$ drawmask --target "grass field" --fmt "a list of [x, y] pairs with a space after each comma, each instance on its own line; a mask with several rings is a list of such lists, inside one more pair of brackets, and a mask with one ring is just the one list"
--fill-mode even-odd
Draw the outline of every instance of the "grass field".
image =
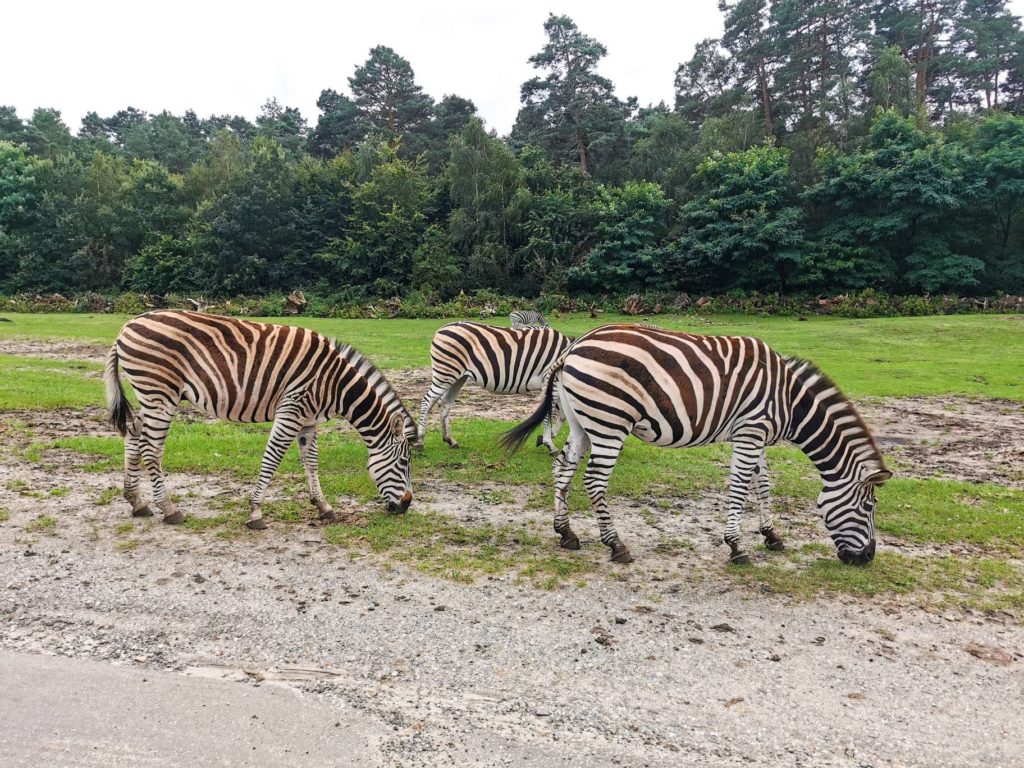
[[[929, 550], [928, 557], [884, 551], [868, 569], [844, 568], [833, 559], [820, 523], [813, 531], [818, 541], [751, 568], [721, 568], [733, 580], [800, 596], [837, 592], [855, 595], [933, 593], [972, 607], [1024, 610], [1024, 492], [1013, 488], [946, 477], [898, 477], [879, 490], [878, 527], [885, 539]], [[689, 332], [755, 335], [764, 339], [780, 352], [812, 358], [855, 399], [959, 395], [1019, 402], [1024, 400], [1024, 317], [970, 316], [866, 320], [724, 317], [658, 317], [660, 326]], [[549, 534], [481, 523], [472, 526], [422, 512], [397, 519], [371, 513], [355, 524], [324, 528], [325, 544], [368, 553], [382, 553], [431, 574], [466, 580], [511, 569], [550, 587], [593, 571], [592, 562], [556, 549]], [[116, 471], [121, 461], [121, 440], [115, 436], [33, 434], [23, 423], [25, 411], [95, 410], [104, 400], [100, 364], [76, 359], [42, 359], [4, 353], [0, 357], [0, 426], [6, 436], [19, 438], [19, 460], [44, 464], [51, 449], [82, 454], [84, 471]], [[415, 459], [414, 478], [454, 486], [483, 500], [504, 501], [502, 488], [523, 489], [528, 509], [550, 508], [550, 461], [542, 451], [525, 450], [509, 458], [500, 452], [495, 441], [509, 423], [463, 416], [458, 422], [459, 452], [442, 445], [435, 429], [428, 438], [426, 451]], [[729, 446], [666, 452], [630, 440], [611, 481], [612, 509], [627, 499], [655, 510], [649, 514], [677, 515], [687, 499], [699, 499], [726, 486]], [[229, 476], [247, 482], [255, 476], [267, 434], [267, 426], [193, 422], [173, 426], [164, 463], [167, 471]], [[301, 320], [297, 322], [353, 344], [387, 370], [427, 367], [430, 335], [444, 322], [433, 320]], [[57, 340], [108, 345], [126, 318], [106, 315], [0, 315], [0, 344], [18, 339]], [[328, 496], [370, 502], [376, 494], [365, 470], [366, 450], [349, 430], [328, 431], [321, 440], [322, 481]], [[800, 451], [778, 446], [769, 452], [776, 502], [806, 510], [806, 524], [815, 525], [810, 511], [820, 483]], [[245, 507], [241, 502], [215, 516], [190, 518], [189, 527], [197, 533], [238, 534]], [[302, 474], [293, 448], [274, 483], [300, 489]], [[301, 504], [287, 502], [267, 511], [278, 523], [302, 522], [307, 514]], [[585, 316], [552, 319], [555, 326], [575, 336], [600, 323]], [[590, 503], [578, 487], [570, 504], [577, 514], [586, 514]], [[663, 550], [683, 555], [692, 544], [673, 540]], [[631, 532], [620, 524], [620, 532], [628, 541]], [[968, 548], [969, 559], [952, 553]]]

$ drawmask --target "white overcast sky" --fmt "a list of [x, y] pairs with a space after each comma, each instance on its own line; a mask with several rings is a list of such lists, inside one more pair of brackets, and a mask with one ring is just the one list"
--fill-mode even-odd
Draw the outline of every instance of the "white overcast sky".
[[[404, 0], [341, 2], [298, 0], [274, 3], [179, 0], [168, 2], [103, 0], [63, 2], [28, 0], [3, 4], [0, 32], [0, 104], [13, 104], [24, 119], [38, 106], [58, 108], [73, 131], [89, 109], [105, 117], [128, 105], [154, 113], [167, 109], [179, 115], [191, 107], [201, 115], [231, 113], [254, 118], [263, 102], [274, 95], [282, 104], [300, 108], [312, 127], [317, 119], [316, 99], [324, 87], [347, 92], [347, 79], [376, 43], [390, 46], [412, 63], [417, 80], [435, 100], [450, 92], [472, 99], [488, 125], [503, 134], [510, 129], [518, 109], [520, 84], [534, 74], [526, 59], [541, 48], [545, 40], [542, 25], [549, 12], [571, 15], [583, 32], [600, 40], [610, 52], [599, 69], [614, 82], [619, 97], [637, 96], [641, 103], [672, 102], [674, 70], [691, 56], [696, 42], [723, 32], [716, 0], [605, 2], [601, 0], [520, 0], [514, 3], [462, 0], [439, 2]], [[1024, 14], [1024, 0], [1011, 0], [1015, 14]]]

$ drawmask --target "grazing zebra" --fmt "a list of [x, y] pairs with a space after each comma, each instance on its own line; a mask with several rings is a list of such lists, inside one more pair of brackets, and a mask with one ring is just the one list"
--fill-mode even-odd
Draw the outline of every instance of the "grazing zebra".
[[582, 454], [591, 449], [584, 482], [599, 522], [602, 542], [611, 548], [613, 562], [630, 562], [632, 558], [614, 530], [605, 498], [608, 480], [629, 433], [657, 446], [684, 447], [730, 440], [733, 445], [725, 542], [730, 545], [732, 562], [750, 562], [740, 545], [740, 518], [753, 478], [761, 532], [769, 549], [783, 549], [783, 541], [772, 528], [765, 448], [784, 438], [800, 447], [818, 469], [824, 484], [817, 506], [844, 564], [866, 564], [875, 553], [874, 523], [875, 487], [891, 476], [866, 425], [838, 388], [809, 362], [782, 357], [758, 339], [676, 333], [648, 327], [620, 324], [600, 327], [580, 337], [553, 367], [542, 403], [533, 415], [502, 437], [505, 447], [516, 451], [558, 400], [572, 431], [555, 463], [555, 529], [564, 548], [578, 549], [580, 545], [568, 522], [567, 495]]
[[[455, 322], [442, 327], [434, 335], [431, 346], [432, 374], [430, 387], [422, 399], [416, 448], [422, 449], [426, 431], [426, 421], [431, 408], [441, 399], [441, 421], [444, 442], [455, 448], [459, 445], [451, 436], [449, 424], [450, 409], [465, 383], [470, 380], [493, 392], [505, 394], [520, 394], [542, 390], [549, 367], [570, 343], [570, 338], [550, 328], [511, 329], [470, 322]], [[549, 415], [544, 415], [544, 434], [536, 443], [545, 445], [553, 455], [557, 452], [552, 439], [562, 423], [556, 411], [554, 426]]]
[[[133, 517], [154, 514], [139, 492], [140, 469], [145, 466], [153, 486], [156, 507], [162, 511], [164, 523], [180, 523], [185, 515], [176, 509], [165, 488], [161, 464], [165, 440], [174, 414], [182, 400], [190, 401], [208, 416], [239, 422], [273, 422], [257, 481], [250, 495], [249, 529], [266, 528], [261, 511], [262, 497], [285, 452], [296, 439], [307, 477], [311, 501], [325, 521], [335, 516], [321, 489], [318, 476], [317, 425], [339, 414], [351, 422], [369, 449], [369, 472], [391, 512], [405, 512], [412, 500], [409, 443], [416, 433], [415, 422], [383, 375], [360, 352], [306, 329], [182, 311], [155, 311], [130, 320], [121, 330], [108, 356], [105, 379], [111, 421], [125, 438], [124, 496], [131, 504]], [[134, 415], [121, 386], [118, 366], [122, 367], [139, 400], [139, 412]]]
[[514, 310], [510, 315], [511, 327], [514, 329], [539, 328], [548, 328], [549, 326], [545, 318], [540, 312], [533, 310]]

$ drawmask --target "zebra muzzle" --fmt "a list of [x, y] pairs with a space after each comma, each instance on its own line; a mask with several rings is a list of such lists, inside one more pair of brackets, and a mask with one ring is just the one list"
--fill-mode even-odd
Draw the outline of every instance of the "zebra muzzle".
[[865, 565], [872, 561], [875, 553], [876, 543], [873, 537], [866, 546], [860, 550], [854, 550], [847, 548], [840, 548], [838, 551], [838, 557], [845, 565]]
[[387, 511], [392, 514], [402, 514], [407, 511], [411, 503], [413, 497], [411, 491], [406, 491], [399, 502], [388, 501], [386, 505]]

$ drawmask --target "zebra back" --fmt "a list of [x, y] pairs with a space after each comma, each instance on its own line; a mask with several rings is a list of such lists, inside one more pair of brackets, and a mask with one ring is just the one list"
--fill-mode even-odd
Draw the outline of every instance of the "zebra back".
[[510, 320], [512, 329], [539, 328], [548, 328], [549, 326], [546, 320], [542, 314], [535, 310], [515, 310], [510, 313]]
[[126, 324], [115, 342], [119, 359], [143, 405], [171, 410], [185, 398], [212, 417], [242, 422], [271, 422], [283, 403], [292, 403], [315, 422], [342, 415], [369, 441], [374, 440], [390, 417], [402, 413], [407, 425], [413, 425], [412, 418], [387, 380], [366, 357], [350, 346], [339, 344], [319, 333], [301, 327], [260, 323], [242, 319], [174, 310], [162, 310], [141, 315]]

